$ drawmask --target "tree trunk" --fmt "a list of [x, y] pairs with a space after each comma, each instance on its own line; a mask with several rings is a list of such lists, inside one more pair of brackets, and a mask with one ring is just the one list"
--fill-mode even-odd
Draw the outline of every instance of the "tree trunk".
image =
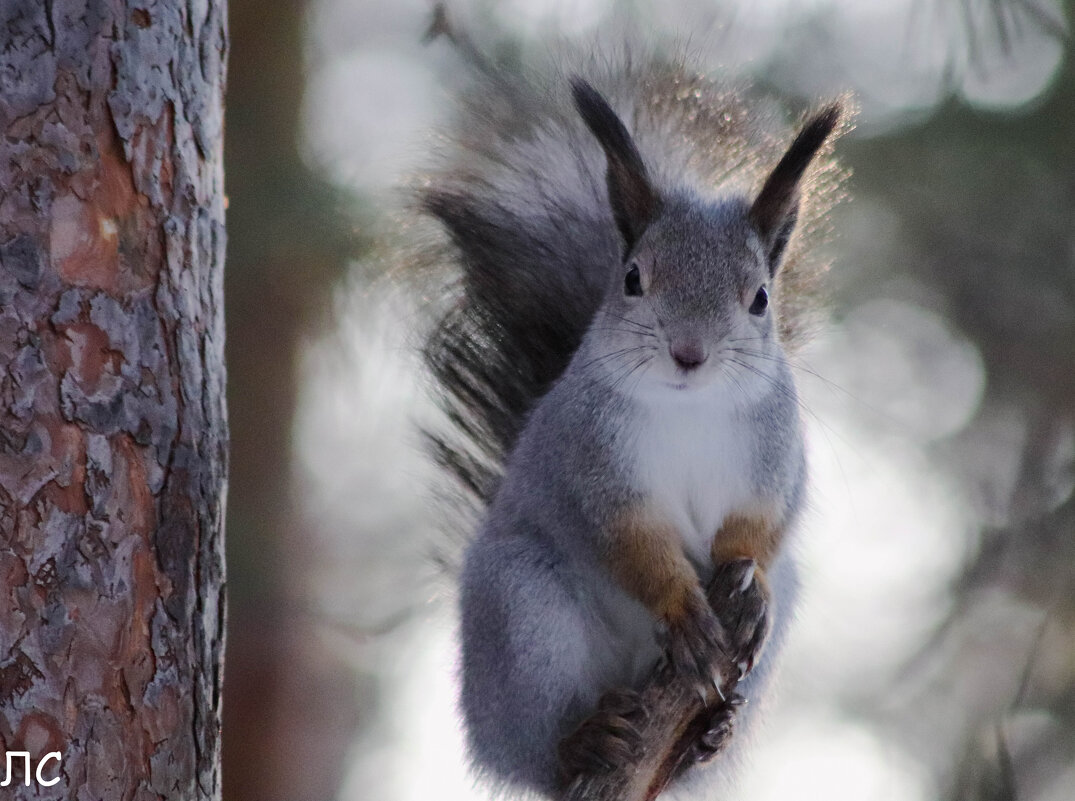
[[[0, 301], [0, 746], [5, 798], [106, 799], [218, 799], [219, 722], [224, 609], [222, 539], [227, 438], [224, 399], [222, 264], [224, 243], [221, 147], [226, 26], [223, 0], [4, 0], [0, 7]], [[40, 776], [22, 772], [57, 751]]]

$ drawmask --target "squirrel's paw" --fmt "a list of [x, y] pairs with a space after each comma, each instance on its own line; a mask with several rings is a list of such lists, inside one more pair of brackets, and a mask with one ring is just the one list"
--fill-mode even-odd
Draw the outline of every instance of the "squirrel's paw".
[[706, 599], [700, 591], [691, 596], [682, 614], [666, 622], [666, 628], [664, 632], [665, 650], [669, 666], [677, 675], [685, 678], [702, 687], [711, 687], [719, 684], [721, 680], [719, 667], [723, 660], [725, 636], [720, 623]]
[[746, 699], [737, 694], [731, 694], [726, 700], [711, 707], [699, 714], [691, 724], [691, 730], [699, 732], [684, 753], [679, 769], [683, 770], [691, 765], [710, 761], [726, 749], [732, 737], [739, 708], [746, 703]]
[[769, 594], [764, 582], [758, 574], [757, 564], [753, 559], [741, 558], [718, 564], [709, 585], [707, 595], [724, 631], [724, 643], [728, 659], [738, 670], [737, 679], [742, 679], [754, 666], [763, 648], [769, 629]]
[[648, 715], [638, 693], [628, 689], [619, 689], [608, 692], [601, 698], [595, 711], [558, 744], [558, 754], [562, 783], [567, 787], [577, 776], [612, 772], [638, 760], [642, 754], [641, 727]]

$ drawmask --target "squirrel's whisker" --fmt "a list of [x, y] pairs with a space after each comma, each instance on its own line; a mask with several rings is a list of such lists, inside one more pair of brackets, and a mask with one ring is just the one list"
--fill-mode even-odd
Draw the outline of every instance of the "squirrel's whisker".
[[639, 345], [637, 346], [631, 346], [596, 357], [580, 365], [580, 369], [585, 369], [604, 361], [636, 351], [647, 346]]
[[649, 326], [639, 322], [607, 310], [601, 310], [601, 314], [615, 318], [629, 324], [636, 326], [641, 329], [649, 331], [653, 331], [656, 329], [652, 326]]
[[850, 443], [823, 420], [805, 403], [792, 386], [781, 381], [746, 363], [736, 359], [730, 359], [729, 362], [737, 364], [769, 382], [775, 389], [790, 400], [795, 401], [799, 407], [815, 421], [826, 433], [827, 438], [830, 433], [850, 448]]
[[865, 409], [894, 424], [898, 425], [899, 421], [889, 413], [867, 402], [844, 387], [821, 374], [815, 370], [791, 358], [782, 358], [772, 354], [736, 348], [728, 349], [742, 355], [778, 363], [786, 364], [790, 368], [818, 379], [829, 387], [842, 393], [851, 400], [860, 405]]

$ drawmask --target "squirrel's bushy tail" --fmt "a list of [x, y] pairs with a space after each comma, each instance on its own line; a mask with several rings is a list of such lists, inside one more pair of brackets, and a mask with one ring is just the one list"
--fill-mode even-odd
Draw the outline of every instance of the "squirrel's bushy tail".
[[[727, 86], [688, 70], [682, 61], [632, 55], [600, 60], [594, 57], [552, 70], [544, 83], [494, 71], [484, 64], [460, 99], [457, 118], [444, 137], [433, 167], [421, 176], [417, 189], [417, 209], [439, 223], [437, 235], [418, 254], [420, 263], [446, 269], [450, 288], [423, 350], [452, 429], [428, 434], [438, 460], [480, 506], [487, 503], [495, 489], [504, 462], [530, 409], [564, 370], [596, 311], [622, 257], [622, 245], [608, 204], [604, 155], [572, 106], [569, 76], [577, 72], [606, 96], [631, 132], [658, 188], [691, 186], [704, 193], [734, 188], [753, 193], [792, 139], [793, 127], [772, 103], [749, 97], [746, 88]], [[817, 306], [817, 275], [828, 267], [813, 251], [826, 232], [825, 215], [838, 196], [842, 174], [827, 147], [811, 169], [804, 193], [797, 233], [788, 250], [778, 287], [784, 343], [793, 347], [809, 326], [808, 316]]]

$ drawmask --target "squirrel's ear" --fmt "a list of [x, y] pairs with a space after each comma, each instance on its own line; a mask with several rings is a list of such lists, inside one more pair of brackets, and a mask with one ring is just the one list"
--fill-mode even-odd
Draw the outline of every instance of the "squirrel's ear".
[[650, 181], [647, 171], [635, 144], [622, 122], [601, 94], [580, 77], [574, 77], [571, 82], [574, 101], [578, 112], [605, 152], [607, 163], [606, 178], [610, 203], [615, 221], [625, 241], [625, 253], [630, 251], [658, 211], [660, 204], [659, 196]]
[[800, 194], [800, 180], [813, 158], [835, 128], [840, 119], [841, 107], [839, 103], [833, 103], [820, 111], [808, 121], [769, 176], [751, 207], [749, 217], [761, 237], [768, 254], [770, 276], [775, 275], [798, 217]]

